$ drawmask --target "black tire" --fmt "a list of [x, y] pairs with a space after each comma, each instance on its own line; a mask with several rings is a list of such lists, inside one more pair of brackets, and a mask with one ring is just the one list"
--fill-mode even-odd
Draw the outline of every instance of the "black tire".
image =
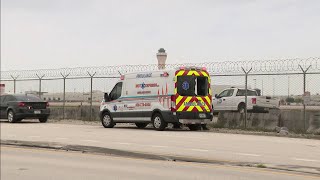
[[152, 118], [152, 122], [153, 126], [155, 129], [155, 130], [159, 131], [163, 131], [167, 126], [168, 125], [167, 122], [165, 122], [161, 114], [159, 113], [155, 113]]
[[196, 124], [191, 124], [187, 125], [190, 131], [195, 131], [200, 130], [201, 126], [202, 125]]
[[11, 110], [9, 110], [7, 114], [7, 118], [9, 123], [13, 123], [17, 122], [17, 119], [13, 111]]
[[39, 122], [42, 123], [46, 123], [48, 121], [48, 117], [44, 117], [46, 118], [39, 118]]
[[245, 103], [240, 103], [238, 106], [238, 112], [243, 114], [244, 112], [245, 114]]
[[145, 128], [148, 124], [149, 123], [136, 123], [134, 124], [138, 127], [137, 128], [141, 129]]
[[110, 114], [108, 113], [104, 113], [101, 120], [102, 124], [105, 128], [113, 128], [115, 124], [113, 121], [113, 120]]

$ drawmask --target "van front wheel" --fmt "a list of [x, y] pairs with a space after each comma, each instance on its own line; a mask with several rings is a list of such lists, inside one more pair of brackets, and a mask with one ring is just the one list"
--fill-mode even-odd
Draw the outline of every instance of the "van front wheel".
[[102, 125], [106, 128], [113, 128], [115, 124], [114, 123], [109, 113], [105, 113], [102, 118]]
[[167, 124], [163, 119], [163, 118], [160, 113], [157, 113], [153, 115], [152, 119], [152, 123], [155, 129], [159, 131], [163, 131], [167, 126]]

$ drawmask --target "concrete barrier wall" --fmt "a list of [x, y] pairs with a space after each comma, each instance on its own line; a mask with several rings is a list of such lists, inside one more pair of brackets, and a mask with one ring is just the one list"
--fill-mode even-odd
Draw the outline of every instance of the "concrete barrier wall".
[[[92, 120], [96, 121], [100, 120], [99, 115], [99, 107], [95, 106], [92, 107], [92, 119], [90, 119], [90, 106], [79, 106], [75, 107], [65, 107], [65, 119], [85, 120]], [[63, 108], [61, 107], [51, 107], [51, 112], [50, 119], [54, 119], [58, 120], [63, 119]]]
[[[275, 110], [268, 113], [249, 113], [248, 115], [247, 128], [251, 129], [260, 130], [274, 131], [276, 127], [287, 127], [291, 131], [299, 133], [305, 132], [305, 128], [303, 114], [303, 110]], [[234, 128], [244, 128], [244, 115], [237, 112], [221, 112], [218, 116], [218, 121], [214, 125], [215, 127]], [[75, 107], [65, 107], [65, 119], [90, 120], [90, 106], [77, 106]], [[314, 111], [307, 111], [306, 118], [306, 128], [308, 133], [320, 134], [320, 112]], [[51, 107], [51, 119], [63, 119], [63, 107]], [[99, 121], [99, 107], [93, 105], [92, 114], [92, 120]]]
[[[304, 122], [304, 115], [303, 111], [299, 110], [276, 110], [269, 113], [248, 113], [247, 128], [252, 129], [263, 130], [274, 131], [276, 127], [287, 127], [291, 131], [299, 133], [304, 133], [306, 128], [308, 133], [312, 133], [319, 134], [320, 132], [320, 112], [310, 111], [306, 113], [306, 122]], [[215, 124], [216, 127], [233, 128], [244, 128], [244, 115], [237, 112], [221, 112], [218, 116], [218, 120]]]

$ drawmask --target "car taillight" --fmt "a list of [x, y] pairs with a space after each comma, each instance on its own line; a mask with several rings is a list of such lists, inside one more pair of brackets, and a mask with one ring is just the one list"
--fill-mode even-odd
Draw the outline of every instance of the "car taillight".
[[18, 105], [20, 107], [25, 107], [26, 104], [23, 102], [19, 102]]
[[171, 112], [176, 112], [176, 99], [175, 95], [171, 95]]
[[252, 104], [256, 104], [256, 98], [252, 98]]
[[46, 107], [49, 107], [49, 102], [46, 102]]

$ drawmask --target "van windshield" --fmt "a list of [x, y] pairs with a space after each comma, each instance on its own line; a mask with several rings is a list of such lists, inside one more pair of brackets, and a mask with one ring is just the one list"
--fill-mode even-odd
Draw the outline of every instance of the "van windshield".
[[207, 96], [208, 94], [208, 79], [207, 77], [193, 76], [178, 76], [177, 79], [177, 91], [179, 95], [184, 96]]

